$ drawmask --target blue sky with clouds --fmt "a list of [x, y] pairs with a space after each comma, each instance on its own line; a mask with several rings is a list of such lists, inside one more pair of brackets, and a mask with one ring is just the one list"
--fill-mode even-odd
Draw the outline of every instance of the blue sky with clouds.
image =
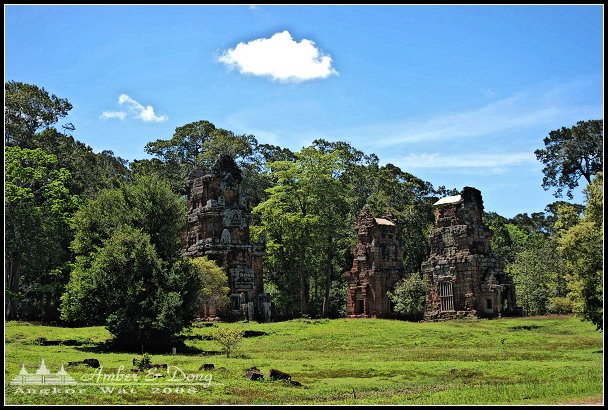
[[[203, 119], [235, 132], [254, 134], [260, 142], [277, 144], [297, 151], [317, 138], [349, 141], [353, 145], [438, 186], [456, 187], [473, 186], [482, 191], [486, 210], [510, 217], [518, 213], [540, 211], [556, 198], [542, 189], [542, 167], [533, 154], [550, 130], [573, 125], [578, 121], [603, 118], [603, 6], [111, 6], [5, 6], [5, 79], [33, 83], [69, 100], [74, 107], [66, 120], [77, 126], [73, 136], [99, 150], [108, 149], [129, 160], [148, 157], [142, 149], [149, 140], [170, 138], [176, 127]], [[575, 202], [584, 201], [578, 189]]]

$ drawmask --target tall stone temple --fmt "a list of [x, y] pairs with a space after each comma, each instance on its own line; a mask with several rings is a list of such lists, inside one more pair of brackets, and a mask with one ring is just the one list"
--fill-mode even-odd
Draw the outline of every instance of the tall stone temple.
[[347, 298], [347, 317], [391, 317], [391, 304], [388, 297], [387, 292], [393, 290], [397, 282], [404, 276], [403, 265], [403, 250], [397, 238], [397, 232], [396, 221], [392, 214], [387, 213], [381, 218], [375, 218], [367, 207], [364, 207], [360, 214], [356, 225], [358, 240], [356, 246], [351, 249], [354, 258], [352, 269], [345, 273], [349, 283]]
[[200, 317], [211, 318], [219, 316], [223, 319], [233, 320], [244, 319], [263, 321], [269, 320], [271, 316], [271, 305], [268, 294], [264, 293], [262, 265], [262, 258], [265, 246], [263, 242], [255, 244], [250, 242], [249, 227], [251, 212], [247, 199], [241, 190], [242, 172], [230, 156], [221, 155], [209, 170], [198, 167], [187, 176], [187, 224], [183, 239], [184, 245], [183, 253], [191, 257], [206, 256], [223, 268], [228, 276], [230, 292], [230, 305], [226, 311], [218, 311], [215, 306], [206, 306]]
[[503, 270], [502, 260], [492, 253], [489, 244], [491, 232], [482, 222], [483, 204], [481, 192], [473, 187], [465, 187], [459, 195], [447, 197], [435, 202], [435, 224], [430, 236], [430, 256], [421, 266], [422, 275], [429, 283], [424, 320], [438, 320], [458, 318], [467, 316], [488, 317], [515, 315], [521, 314], [521, 309], [516, 306], [514, 286], [512, 280]]

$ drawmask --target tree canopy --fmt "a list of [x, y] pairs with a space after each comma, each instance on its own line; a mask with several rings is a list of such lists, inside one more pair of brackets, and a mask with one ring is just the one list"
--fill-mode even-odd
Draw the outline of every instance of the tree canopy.
[[569, 128], [565, 127], [551, 131], [544, 140], [545, 148], [535, 150], [536, 158], [545, 165], [543, 170], [544, 176], [542, 186], [546, 191], [552, 187], [556, 188], [555, 196], [560, 198], [565, 187], [568, 198], [572, 199], [572, 189], [576, 188], [581, 176], [590, 184], [592, 176], [603, 169], [603, 120], [589, 120], [587, 121], [580, 121], [574, 126]]
[[180, 235], [185, 222], [185, 205], [182, 199], [172, 191], [167, 183], [152, 176], [136, 178], [134, 182], [115, 189], [102, 190], [95, 199], [88, 200], [75, 215], [73, 224], [76, 232], [72, 246], [76, 255], [76, 261], [65, 292], [62, 298], [62, 318], [67, 321], [80, 324], [105, 324], [121, 347], [138, 348], [143, 345], [150, 348], [165, 347], [175, 334], [191, 324], [192, 320], [200, 311], [202, 301], [200, 295], [203, 284], [199, 270], [188, 260], [184, 260], [180, 255]]
[[55, 124], [60, 118], [65, 117], [72, 108], [71, 103], [66, 99], [50, 94], [43, 88], [30, 84], [14, 81], [5, 82], [5, 145], [17, 145], [30, 148], [32, 147], [30, 140], [37, 131]]
[[55, 156], [40, 149], [25, 149], [18, 147], [5, 147], [5, 218], [6, 298], [5, 313], [9, 318], [20, 317], [41, 317], [49, 320], [58, 318], [58, 299], [67, 280], [67, 264], [72, 256], [68, 248], [71, 233], [69, 218], [79, 205], [78, 197], [70, 193], [67, 187], [71, 178], [70, 172], [64, 168], [59, 167]]

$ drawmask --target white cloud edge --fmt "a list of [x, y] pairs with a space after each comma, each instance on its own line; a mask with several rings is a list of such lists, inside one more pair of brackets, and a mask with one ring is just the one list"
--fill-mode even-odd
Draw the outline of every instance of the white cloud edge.
[[522, 152], [498, 153], [468, 153], [449, 155], [445, 155], [437, 153], [431, 153], [409, 154], [401, 158], [393, 157], [391, 162], [404, 169], [437, 168], [488, 168], [493, 169], [512, 166], [535, 164], [537, 160], [534, 153], [523, 151]]
[[101, 115], [100, 114], [101, 118], [105, 120], [117, 118], [117, 119], [124, 120], [126, 117], [126, 112], [120, 111], [103, 111]]
[[[125, 93], [119, 95], [118, 102], [121, 105], [125, 105], [133, 115], [133, 118], [146, 122], [164, 122], [169, 118], [163, 114], [156, 114], [153, 107], [150, 105], [143, 105]], [[105, 120], [114, 119], [125, 120], [127, 116], [127, 112], [123, 111], [103, 111], [100, 115], [101, 118]]]
[[326, 78], [332, 75], [339, 75], [338, 71], [332, 66], [333, 61], [331, 56], [320, 51], [312, 40], [306, 39], [295, 41], [287, 29], [276, 33], [268, 38], [260, 38], [245, 42], [240, 42], [234, 47], [222, 52], [217, 61], [223, 63], [230, 69], [238, 69], [241, 74], [250, 74], [256, 76], [268, 76], [279, 82], [300, 82], [315, 79]]
[[125, 105], [135, 114], [135, 118], [142, 120], [144, 122], [161, 122], [165, 121], [169, 118], [164, 114], [158, 115], [154, 112], [154, 108], [150, 105], [143, 105], [126, 94], [120, 94], [118, 101], [120, 105]]

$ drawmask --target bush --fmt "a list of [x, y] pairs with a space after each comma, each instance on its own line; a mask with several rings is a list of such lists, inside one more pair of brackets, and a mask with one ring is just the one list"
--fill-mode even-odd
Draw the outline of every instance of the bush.
[[188, 260], [179, 261], [171, 265], [161, 260], [150, 242], [149, 236], [135, 229], [124, 226], [117, 230], [89, 260], [81, 259], [77, 262], [63, 299], [62, 317], [66, 320], [82, 323], [103, 322], [114, 336], [116, 344], [122, 347], [138, 350], [142, 347], [149, 349], [156, 349], [169, 346], [173, 336], [189, 325], [200, 309], [200, 299], [197, 295], [201, 285], [199, 277]]
[[549, 304], [549, 313], [560, 314], [570, 314], [574, 312], [574, 303], [570, 298], [566, 297], [555, 297], [550, 299]]
[[222, 351], [226, 354], [227, 359], [231, 352], [242, 339], [242, 334], [241, 332], [224, 328], [219, 328], [214, 331], [212, 335], [213, 339], [219, 343], [222, 347]]
[[73, 223], [76, 232], [72, 247], [77, 255], [66, 291], [62, 297], [62, 319], [75, 324], [86, 325], [105, 325], [114, 336], [117, 346], [131, 350], [167, 350], [174, 341], [174, 336], [190, 325], [192, 321], [200, 311], [202, 301], [200, 295], [203, 279], [192, 262], [181, 257], [179, 253], [180, 234], [185, 222], [185, 207], [178, 195], [172, 193], [169, 185], [152, 177], [145, 177], [116, 189], [101, 191], [95, 199], [86, 202], [76, 214]]
[[388, 292], [389, 299], [394, 303], [394, 312], [400, 315], [407, 320], [418, 321], [422, 320], [424, 313], [427, 290], [427, 286], [418, 273], [414, 273], [405, 278], [396, 285], [393, 292]]
[[210, 260], [206, 256], [202, 257], [197, 257], [192, 259], [192, 263], [196, 272], [199, 276], [203, 285], [200, 294], [202, 306], [215, 307], [216, 312], [220, 312], [228, 306], [230, 300], [229, 295], [230, 289], [228, 285], [228, 277], [224, 269], [217, 265], [216, 261]]

